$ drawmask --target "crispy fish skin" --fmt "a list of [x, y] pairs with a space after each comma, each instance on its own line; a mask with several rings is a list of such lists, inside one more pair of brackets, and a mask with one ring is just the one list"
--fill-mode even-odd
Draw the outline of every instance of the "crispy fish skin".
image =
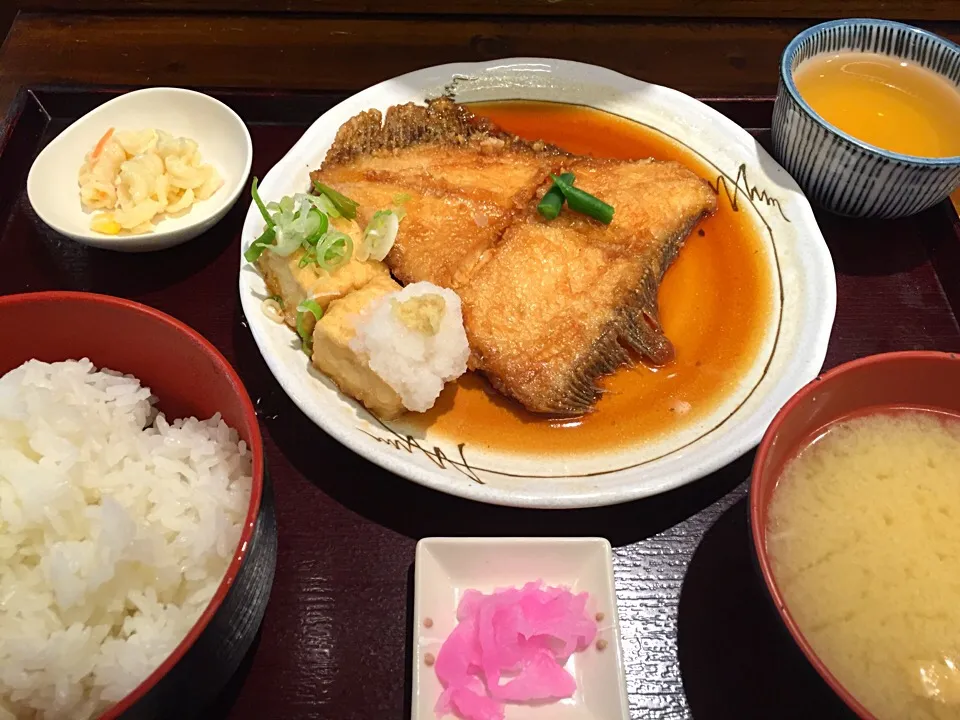
[[[656, 295], [663, 276], [696, 223], [716, 209], [716, 195], [703, 179], [676, 162], [603, 160], [573, 156], [543, 143], [530, 143], [504, 133], [445, 98], [425, 107], [412, 105], [391, 108], [383, 120], [377, 110], [361, 114], [342, 127], [321, 169], [312, 176], [357, 200], [368, 213], [404, 198], [407, 213], [387, 263], [401, 283], [425, 280], [456, 290], [462, 299], [465, 326], [472, 351], [470, 367], [483, 372], [496, 388], [538, 414], [578, 415], [591, 410], [599, 395], [598, 378], [630, 360], [631, 349], [656, 366], [671, 361], [675, 350], [660, 328]], [[574, 172], [577, 186], [616, 207], [610, 226], [568, 210], [549, 223], [536, 212], [536, 204], [550, 186], [549, 173]]]
[[548, 223], [531, 206], [523, 222], [514, 223], [461, 290], [465, 325], [473, 352], [471, 367], [482, 370], [498, 390], [515, 398], [533, 412], [575, 416], [590, 410], [600, 395], [596, 379], [630, 361], [630, 348], [654, 365], [663, 365], [673, 359], [673, 347], [660, 328], [656, 294], [663, 276], [692, 227], [717, 206], [714, 192], [679, 164], [652, 161], [624, 162], [585, 159], [563, 166], [577, 176], [577, 186], [605, 200], [617, 209], [610, 227], [571, 211]]
[[531, 144], [499, 131], [450, 101], [438, 101], [425, 107], [411, 104], [389, 108], [384, 119], [377, 110], [366, 111], [343, 125], [321, 168], [311, 176], [359, 202], [358, 220], [363, 226], [377, 209], [402, 206], [406, 214], [399, 237], [387, 260], [392, 273], [403, 283], [425, 280], [441, 286], [456, 288], [467, 279], [483, 252], [495, 244], [518, 213], [523, 213], [540, 185], [564, 153], [542, 143]]
[[608, 250], [585, 243], [568, 229], [522, 224], [510, 229], [493, 256], [460, 291], [465, 324], [472, 351], [470, 366], [483, 371], [496, 389], [515, 398], [532, 411], [558, 414], [582, 412], [592, 403], [591, 369], [579, 358], [593, 353], [599, 372], [611, 370], [627, 360], [626, 351], [618, 344], [616, 328], [611, 327], [611, 312], [615, 312], [621, 297], [640, 280], [641, 269], [621, 251]]
[[[342, 125], [321, 167], [322, 172], [380, 152], [405, 149], [415, 145], [466, 146], [492, 139], [501, 141], [506, 146], [522, 153], [534, 152], [555, 155], [566, 155], [563, 151], [542, 142], [529, 142], [505, 132], [486, 119], [475, 116], [469, 109], [446, 98], [440, 98], [423, 105], [411, 103], [389, 107], [385, 118], [377, 109], [362, 112]], [[401, 160], [402, 167], [409, 167], [409, 162]]]

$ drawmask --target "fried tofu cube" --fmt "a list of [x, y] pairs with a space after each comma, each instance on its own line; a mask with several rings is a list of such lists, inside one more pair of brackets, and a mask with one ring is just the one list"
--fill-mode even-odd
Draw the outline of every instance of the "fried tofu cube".
[[354, 322], [361, 311], [380, 297], [401, 290], [401, 286], [388, 276], [377, 277], [361, 288], [331, 302], [322, 318], [316, 324], [313, 336], [313, 351], [312, 360], [315, 367], [333, 380], [343, 393], [355, 398], [374, 414], [383, 419], [392, 419], [404, 414], [405, 408], [399, 395], [370, 368], [365, 358], [357, 354], [349, 345], [356, 333]]
[[[298, 263], [305, 253], [301, 248], [287, 257], [277, 256], [268, 249], [257, 259], [257, 264], [262, 273], [269, 293], [281, 297], [284, 319], [290, 327], [296, 328], [297, 307], [307, 298], [313, 299], [325, 310], [331, 302], [363, 287], [377, 278], [390, 278], [389, 270], [384, 264], [373, 260], [362, 261], [352, 258], [349, 262], [329, 273], [312, 264], [301, 268]], [[355, 224], [336, 218], [333, 223], [336, 228], [352, 236], [355, 242], [359, 241], [360, 232]]]

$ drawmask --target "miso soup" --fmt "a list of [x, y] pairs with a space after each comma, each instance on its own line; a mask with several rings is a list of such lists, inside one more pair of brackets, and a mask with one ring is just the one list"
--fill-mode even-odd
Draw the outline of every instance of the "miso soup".
[[853, 418], [835, 423], [787, 464], [777, 484], [768, 513], [767, 547], [776, 581], [787, 608], [818, 657], [840, 683], [880, 720], [895, 720], [960, 718], [960, 419], [934, 411], [898, 410]]

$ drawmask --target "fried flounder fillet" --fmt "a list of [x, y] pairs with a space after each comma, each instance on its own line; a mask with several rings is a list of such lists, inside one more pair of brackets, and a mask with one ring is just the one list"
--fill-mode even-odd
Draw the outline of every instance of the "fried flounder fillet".
[[[628, 361], [631, 348], [657, 366], [673, 359], [673, 347], [660, 328], [656, 295], [663, 276], [696, 222], [716, 209], [716, 195], [704, 181], [676, 162], [603, 160], [573, 156], [543, 143], [529, 143], [504, 133], [447, 99], [424, 106], [407, 105], [391, 108], [383, 121], [378, 111], [365, 112], [343, 125], [321, 169], [313, 177], [358, 201], [366, 213], [402, 203], [407, 214], [387, 263], [401, 282], [427, 280], [456, 290], [462, 298], [465, 325], [472, 352], [471, 368], [482, 371], [496, 388], [534, 412], [573, 415], [589, 411], [599, 395], [598, 378]], [[616, 213], [610, 226], [567, 210], [549, 223], [536, 212], [536, 204], [550, 186], [549, 173], [574, 172], [577, 186], [615, 206]]]
[[560, 152], [541, 143], [531, 144], [500, 132], [454, 103], [440, 101], [427, 106], [408, 105], [391, 107], [383, 119], [379, 111], [369, 110], [343, 124], [321, 170], [311, 175], [360, 203], [357, 220], [363, 227], [376, 210], [401, 205], [406, 212], [399, 237], [387, 260], [393, 274], [402, 282], [428, 281], [444, 287], [454, 287], [467, 278], [482, 253], [495, 244], [518, 213], [523, 213], [543, 180], [556, 165]]

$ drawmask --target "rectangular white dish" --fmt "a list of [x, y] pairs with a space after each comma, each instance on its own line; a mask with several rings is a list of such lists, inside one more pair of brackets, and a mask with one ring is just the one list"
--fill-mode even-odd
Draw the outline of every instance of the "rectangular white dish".
[[576, 593], [586, 592], [591, 596], [586, 608], [589, 614], [599, 617], [597, 641], [584, 651], [572, 655], [565, 668], [576, 678], [577, 690], [573, 697], [555, 703], [535, 705], [506, 705], [505, 720], [629, 720], [610, 543], [604, 538], [425, 538], [418, 543], [416, 554], [411, 720], [435, 720], [434, 707], [443, 689], [435, 673], [425, 660], [428, 653], [435, 658], [442, 644], [457, 624], [456, 610], [464, 591], [474, 589], [487, 593], [506, 587], [521, 587], [528, 582], [542, 580], [546, 585], [565, 587]]

